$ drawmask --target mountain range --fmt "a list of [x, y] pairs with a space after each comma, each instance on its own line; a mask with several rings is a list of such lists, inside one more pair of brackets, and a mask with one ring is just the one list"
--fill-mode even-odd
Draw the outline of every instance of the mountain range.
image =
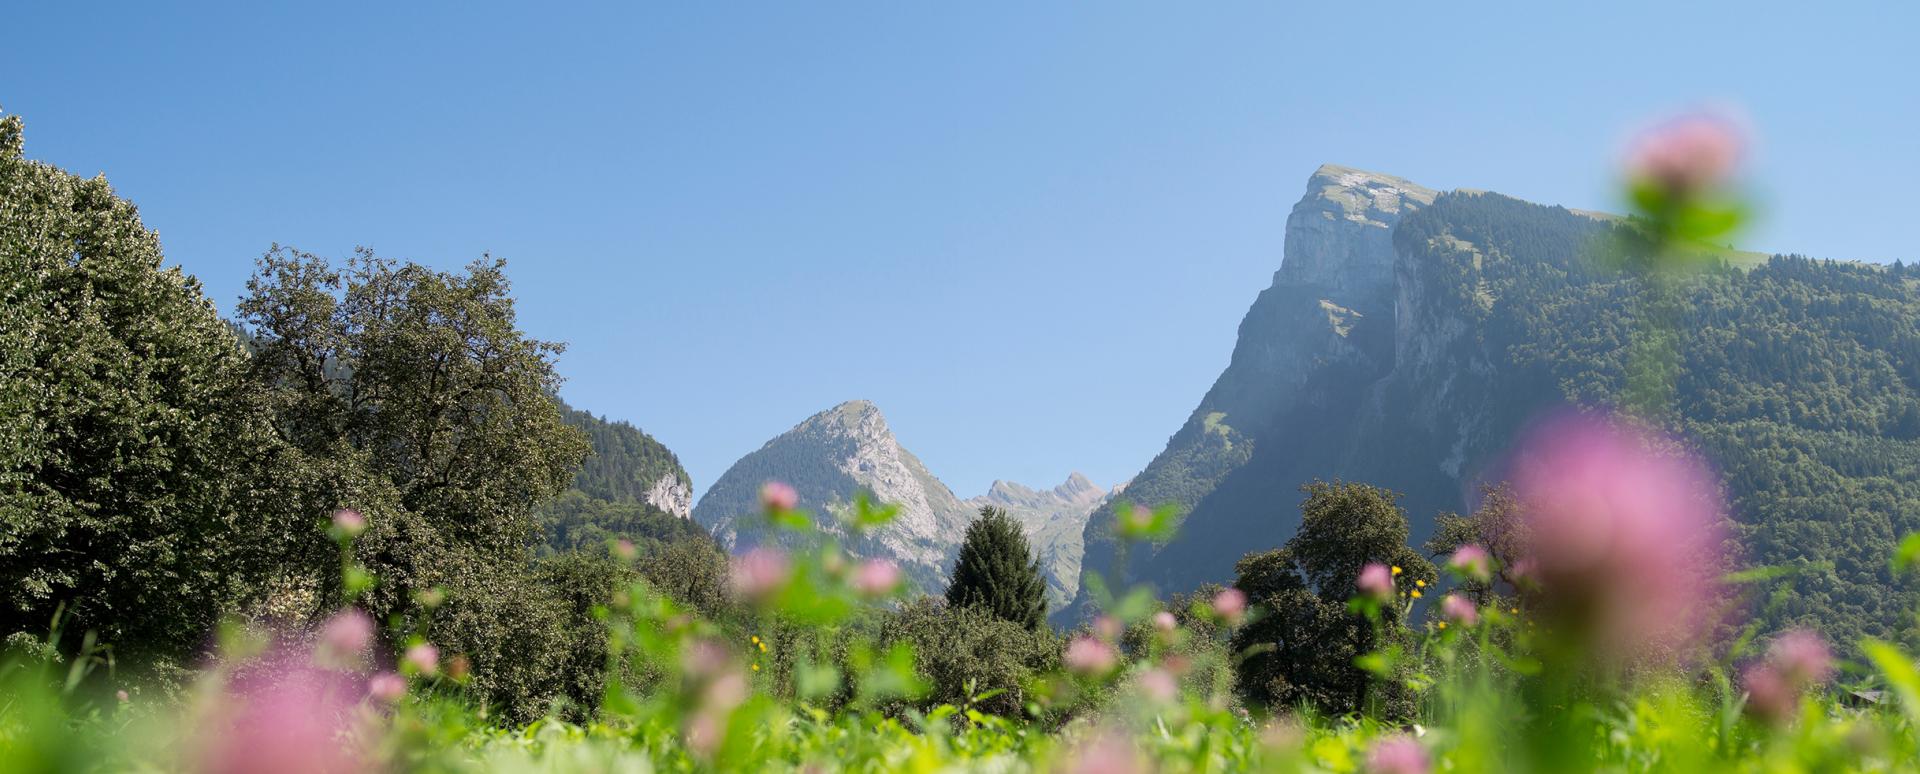
[[[1055, 623], [1070, 624], [1087, 615], [1086, 573], [1149, 583], [1168, 593], [1228, 580], [1240, 555], [1284, 543], [1298, 523], [1299, 486], [1314, 479], [1366, 481], [1397, 491], [1419, 540], [1441, 513], [1473, 508], [1481, 487], [1498, 483], [1509, 440], [1544, 414], [1621, 405], [1626, 395], [1638, 284], [1600, 259], [1636, 249], [1632, 228], [1618, 217], [1535, 204], [1484, 191], [1439, 191], [1396, 177], [1331, 164], [1316, 171], [1287, 219], [1283, 254], [1271, 285], [1258, 294], [1241, 322], [1232, 359], [1184, 423], [1122, 492], [1105, 490], [1077, 474], [1051, 490], [998, 481], [982, 496], [961, 500], [898, 441], [874, 404], [855, 400], [812, 416], [730, 467], [691, 510], [691, 518], [735, 552], [773, 538], [757, 520], [759, 486], [772, 478], [791, 483], [830, 532], [858, 493], [902, 506], [898, 522], [848, 545], [856, 555], [892, 557], [925, 592], [939, 593], [966, 525], [982, 506], [1004, 508], [1024, 525], [1044, 570]], [[1737, 252], [1728, 249], [1683, 283], [1684, 309], [1670, 411], [1656, 419], [1717, 462], [1726, 483], [1743, 564], [1776, 566], [1795, 578], [1760, 611], [1768, 626], [1817, 625], [1841, 640], [1908, 633], [1901, 613], [1920, 600], [1911, 581], [1887, 568], [1895, 540], [1920, 524], [1920, 270]], [[1112, 537], [1112, 513], [1120, 500], [1178, 507], [1179, 531], [1166, 543], [1122, 550]]]

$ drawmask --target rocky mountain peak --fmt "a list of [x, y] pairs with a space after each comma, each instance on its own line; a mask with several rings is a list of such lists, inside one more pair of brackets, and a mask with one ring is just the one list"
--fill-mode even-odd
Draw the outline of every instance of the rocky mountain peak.
[[1283, 263], [1275, 275], [1275, 285], [1313, 286], [1323, 290], [1323, 296], [1344, 307], [1369, 306], [1366, 302], [1391, 290], [1394, 253], [1390, 232], [1403, 216], [1431, 204], [1439, 192], [1397, 177], [1328, 163], [1319, 168], [1308, 180], [1306, 195], [1295, 205], [1287, 221]]
[[765, 481], [778, 480], [795, 487], [802, 508], [814, 512], [818, 527], [833, 534], [843, 531], [839, 516], [863, 493], [877, 502], [900, 505], [899, 515], [891, 525], [852, 541], [847, 548], [858, 556], [889, 558], [899, 563], [922, 588], [937, 592], [944, 584], [945, 575], [972, 512], [910, 452], [899, 444], [878, 407], [868, 400], [852, 400], [813, 415], [736, 462], [715, 483], [692, 510], [694, 520], [710, 528], [726, 548], [737, 551], [778, 537], [767, 533], [758, 514], [758, 490]]

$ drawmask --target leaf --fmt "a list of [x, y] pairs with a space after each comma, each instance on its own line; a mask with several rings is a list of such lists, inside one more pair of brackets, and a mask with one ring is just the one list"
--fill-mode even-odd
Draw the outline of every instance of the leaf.
[[1903, 572], [1911, 569], [1916, 561], [1920, 559], [1920, 531], [1904, 537], [1896, 551], [1893, 561], [1893, 568], [1897, 571]]

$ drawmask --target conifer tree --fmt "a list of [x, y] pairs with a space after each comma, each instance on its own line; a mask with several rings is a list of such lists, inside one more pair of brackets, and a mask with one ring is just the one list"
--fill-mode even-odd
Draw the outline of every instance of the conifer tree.
[[987, 505], [969, 526], [945, 596], [951, 607], [980, 606], [1000, 618], [1037, 630], [1043, 625], [1046, 613], [1045, 584], [1023, 528], [1001, 509]]

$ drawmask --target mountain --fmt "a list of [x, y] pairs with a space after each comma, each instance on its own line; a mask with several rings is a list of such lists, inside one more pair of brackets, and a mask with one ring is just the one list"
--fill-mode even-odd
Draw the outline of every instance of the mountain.
[[986, 494], [962, 501], [973, 512], [989, 505], [1004, 510], [1024, 528], [1048, 584], [1049, 610], [1057, 610], [1070, 603], [1078, 591], [1085, 525], [1092, 513], [1109, 498], [1109, 491], [1098, 486], [1081, 473], [1074, 472], [1065, 482], [1051, 489], [1038, 490], [1013, 482], [995, 481]]
[[[1468, 509], [1480, 485], [1497, 481], [1508, 443], [1529, 421], [1551, 411], [1623, 403], [1638, 284], [1594, 258], [1635, 244], [1623, 221], [1483, 192], [1438, 192], [1389, 176], [1330, 166], [1317, 170], [1288, 220], [1282, 265], [1245, 315], [1230, 363], [1185, 423], [1130, 485], [1128, 500], [1179, 505], [1185, 513], [1178, 535], [1166, 544], [1130, 548], [1125, 575], [1174, 592], [1229, 578], [1238, 556], [1283, 543], [1298, 526], [1299, 485], [1314, 478], [1366, 481], [1400, 491], [1419, 538], [1439, 511]], [[1733, 254], [1687, 281], [1672, 413], [1662, 421], [1716, 461], [1727, 484], [1744, 564], [1790, 567], [1800, 574], [1761, 614], [1767, 626], [1816, 625], [1843, 641], [1911, 634], [1905, 614], [1917, 599], [1912, 581], [1892, 574], [1887, 561], [1899, 536], [1920, 529], [1920, 325], [1920, 271], [1779, 255], [1763, 261]], [[1083, 569], [1113, 577], [1119, 568], [1107, 510], [1086, 526]]]
[[691, 520], [691, 479], [674, 454], [656, 439], [625, 421], [613, 421], [561, 404], [563, 422], [587, 433], [593, 452], [576, 472], [572, 486], [540, 513], [548, 550], [597, 549], [616, 538], [666, 542], [705, 534]]
[[[795, 487], [801, 507], [815, 512], [818, 527], [841, 536], [849, 552], [857, 556], [891, 558], [927, 593], [941, 592], [972, 512], [910, 452], [899, 444], [879, 409], [870, 402], [856, 399], [816, 414], [736, 462], [706, 492], [692, 511], [692, 519], [711, 530], [725, 548], [737, 552], [770, 539], [761, 517], [758, 494], [763, 483], [776, 479]], [[876, 502], [897, 504], [901, 509], [894, 523], [856, 540], [843, 534], [837, 516], [850, 508], [856, 495], [865, 492]]]

